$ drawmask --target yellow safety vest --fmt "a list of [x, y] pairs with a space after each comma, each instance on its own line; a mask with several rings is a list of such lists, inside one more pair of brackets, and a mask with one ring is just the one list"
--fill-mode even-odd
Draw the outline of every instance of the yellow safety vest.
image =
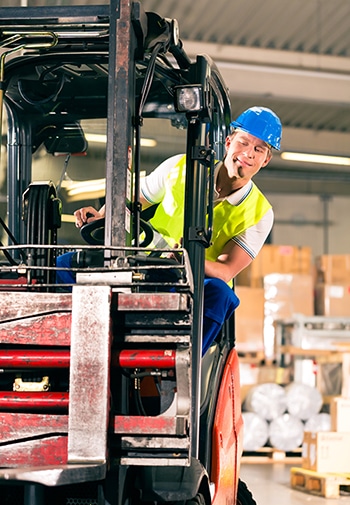
[[[226, 200], [222, 200], [214, 207], [213, 214], [213, 229], [211, 246], [206, 249], [205, 255], [206, 259], [215, 261], [222, 251], [225, 244], [231, 239], [258, 223], [265, 214], [272, 206], [253, 182], [251, 190], [247, 196], [237, 205], [232, 205]], [[183, 235], [184, 197], [186, 162], [185, 154], [174, 167], [170, 171], [166, 180], [164, 197], [150, 221], [152, 225], [164, 238], [171, 248], [174, 244], [179, 243]]]

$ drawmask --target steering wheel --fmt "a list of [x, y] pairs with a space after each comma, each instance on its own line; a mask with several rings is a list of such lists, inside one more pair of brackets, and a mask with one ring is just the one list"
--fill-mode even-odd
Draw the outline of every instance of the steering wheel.
[[[104, 238], [105, 218], [101, 218], [92, 221], [84, 225], [80, 228], [80, 232], [82, 237], [88, 244], [93, 245], [104, 245]], [[140, 222], [140, 229], [144, 232], [145, 236], [144, 240], [138, 245], [141, 247], [146, 247], [152, 242], [154, 234], [152, 226], [147, 222], [141, 219]]]

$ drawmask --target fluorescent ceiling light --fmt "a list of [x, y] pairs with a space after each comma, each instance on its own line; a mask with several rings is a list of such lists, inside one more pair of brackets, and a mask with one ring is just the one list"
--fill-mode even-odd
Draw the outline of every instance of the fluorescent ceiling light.
[[[86, 132], [85, 137], [88, 142], [97, 143], [101, 143], [105, 144], [108, 137], [104, 134], [99, 134], [87, 133]], [[144, 147], [154, 147], [157, 145], [157, 141], [155, 139], [147, 138], [141, 138], [141, 146]]]
[[85, 137], [88, 142], [97, 143], [106, 143], [106, 135], [104, 134], [99, 134], [87, 133], [86, 132]]
[[[94, 179], [83, 181], [74, 181], [70, 179], [64, 179], [61, 184], [61, 187], [65, 189], [67, 196], [68, 200], [72, 202], [87, 199], [101, 198], [101, 197], [105, 196], [106, 185], [106, 181], [105, 177], [100, 179]], [[140, 177], [142, 178], [146, 176], [146, 172], [142, 169], [140, 172]], [[68, 222], [65, 218], [64, 220]]]
[[140, 143], [142, 147], [156, 147], [157, 145], [157, 141], [155, 139], [147, 138], [141, 138]]
[[64, 214], [64, 212], [61, 216], [62, 223], [63, 222], [75, 223], [75, 216], [70, 214]]
[[105, 191], [105, 178], [99, 179], [83, 181], [70, 181], [66, 180], [62, 181], [62, 185], [66, 190], [69, 197], [81, 194], [89, 193], [93, 193], [101, 191]]
[[337, 165], [350, 166], [350, 158], [346, 157], [334, 156], [323, 155], [303, 153], [293, 152], [282, 152], [280, 156], [283, 159], [289, 161], [295, 161], [315, 163], [322, 164]]

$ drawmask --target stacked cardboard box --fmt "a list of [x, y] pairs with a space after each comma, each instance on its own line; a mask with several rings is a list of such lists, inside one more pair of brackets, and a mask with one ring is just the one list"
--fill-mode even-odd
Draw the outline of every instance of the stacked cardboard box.
[[317, 278], [317, 283], [331, 284], [333, 283], [338, 284], [350, 282], [350, 255], [321, 255], [316, 258], [315, 262]]
[[262, 247], [260, 252], [253, 262], [236, 277], [236, 284], [249, 287], [262, 288], [264, 284], [264, 277], [269, 274], [273, 273], [288, 274], [312, 274], [312, 256], [310, 247], [302, 247], [287, 245], [275, 245], [267, 244]]
[[350, 433], [350, 399], [342, 396], [338, 396], [333, 398], [330, 403], [331, 429], [336, 432], [346, 432]]
[[303, 456], [303, 460], [302, 467], [306, 469], [315, 471], [321, 473], [350, 473], [350, 433], [333, 432], [305, 432], [302, 452]]
[[272, 317], [274, 320], [279, 319], [289, 318], [294, 314], [302, 314], [306, 316], [310, 316], [314, 315], [314, 307], [313, 292], [314, 286], [312, 276], [307, 274], [286, 274], [275, 273], [264, 276], [264, 292], [265, 304], [264, 311], [265, 317]]
[[247, 351], [263, 349], [268, 360], [273, 358], [274, 320], [289, 317], [296, 313], [314, 315], [314, 278], [312, 274], [313, 269], [311, 251], [311, 247], [301, 247], [289, 245], [276, 245], [266, 244], [252, 263], [236, 277], [236, 291], [241, 300], [241, 304], [236, 313], [236, 324], [237, 346], [241, 346], [241, 350]]
[[276, 331], [275, 326], [275, 321], [283, 319], [289, 319], [298, 314], [302, 314], [305, 316], [310, 316], [314, 315], [314, 286], [312, 274], [277, 274], [275, 273], [264, 276], [264, 295], [265, 299], [264, 310], [264, 337], [265, 351], [268, 358], [273, 357], [275, 348]]
[[341, 283], [335, 284], [317, 284], [315, 287], [315, 314], [320, 315], [335, 317], [350, 317], [350, 282], [347, 284]]
[[332, 316], [336, 317], [341, 316], [350, 316], [350, 255], [322, 255], [315, 259], [316, 273], [315, 300], [315, 313], [318, 315]]
[[332, 399], [330, 407], [331, 421], [332, 431], [326, 432], [305, 432], [303, 446], [303, 460], [302, 467], [306, 469], [315, 471], [321, 473], [350, 473], [350, 467], [350, 398], [337, 397]]
[[235, 313], [235, 324], [236, 346], [238, 352], [264, 354], [263, 330], [264, 324], [264, 289], [244, 286], [236, 286], [235, 291], [240, 300], [240, 304]]

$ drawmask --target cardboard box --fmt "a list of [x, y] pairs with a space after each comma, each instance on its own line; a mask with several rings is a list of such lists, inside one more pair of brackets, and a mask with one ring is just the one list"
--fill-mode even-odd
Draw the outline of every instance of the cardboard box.
[[258, 365], [254, 363], [244, 362], [241, 357], [239, 361], [240, 375], [240, 382], [241, 386], [253, 385], [269, 383], [275, 383], [281, 385], [285, 385], [290, 383], [290, 370], [286, 368], [282, 368], [275, 365]]
[[302, 453], [303, 458], [302, 467], [311, 470], [321, 473], [350, 473], [350, 433], [333, 432], [305, 432]]
[[245, 386], [249, 385], [252, 386], [257, 384], [258, 382], [259, 367], [257, 365], [250, 363], [245, 363], [240, 360], [239, 361], [240, 380], [240, 384], [241, 386]]
[[287, 245], [277, 245], [265, 244], [258, 255], [247, 268], [242, 271], [236, 278], [236, 285], [255, 287], [263, 287], [263, 277], [271, 273], [300, 274], [312, 274], [312, 259], [310, 247], [302, 247]]
[[235, 291], [240, 300], [240, 304], [235, 313], [235, 324], [236, 348], [238, 352], [251, 352], [264, 353], [264, 348], [263, 336], [264, 328], [264, 288], [254, 288], [243, 286], [236, 286]]
[[308, 316], [314, 315], [314, 287], [313, 276], [310, 274], [275, 274], [266, 275], [264, 278], [264, 295], [265, 299], [264, 308], [264, 342], [265, 352], [268, 358], [273, 356], [275, 348], [275, 321], [290, 318], [297, 314]]
[[346, 398], [339, 396], [331, 399], [330, 406], [331, 426], [331, 430], [335, 432], [345, 432], [350, 433], [350, 398]]
[[290, 369], [286, 368], [279, 367], [275, 365], [259, 365], [258, 379], [258, 383], [261, 384], [266, 383], [273, 382], [280, 385], [286, 385], [291, 382]]
[[346, 255], [322, 255], [315, 258], [316, 273], [317, 277], [317, 282], [321, 283], [330, 284], [335, 284], [350, 283], [350, 255], [344, 254]]
[[264, 316], [273, 316], [274, 320], [279, 319], [289, 318], [296, 314], [302, 314], [306, 316], [314, 316], [314, 287], [312, 274], [269, 274], [264, 277], [264, 295], [265, 301]]
[[346, 317], [350, 316], [350, 280], [349, 283], [328, 284], [322, 283], [315, 284], [315, 311], [316, 315], [320, 315], [338, 317]]

